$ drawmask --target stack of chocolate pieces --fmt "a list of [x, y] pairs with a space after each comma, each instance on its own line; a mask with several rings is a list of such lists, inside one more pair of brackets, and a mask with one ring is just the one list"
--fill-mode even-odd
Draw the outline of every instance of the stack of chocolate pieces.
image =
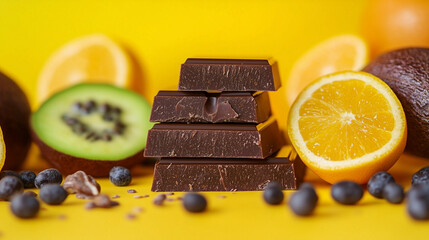
[[276, 91], [280, 86], [276, 64], [272, 65], [266, 60], [188, 59], [181, 67], [179, 91], [160, 91], [154, 100], [151, 116], [151, 122], [159, 122], [149, 131], [145, 153], [145, 157], [161, 157], [155, 166], [152, 191], [158, 192], [173, 191], [244, 191], [263, 190], [269, 182], [275, 181], [280, 183], [284, 189], [295, 189], [304, 176], [305, 168], [291, 146], [282, 147], [282, 138], [276, 120], [272, 117], [268, 91]]

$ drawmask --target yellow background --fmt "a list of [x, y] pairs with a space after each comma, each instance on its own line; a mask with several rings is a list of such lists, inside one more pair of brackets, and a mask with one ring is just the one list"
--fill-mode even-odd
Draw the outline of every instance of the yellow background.
[[[140, 91], [150, 102], [159, 89], [177, 89], [180, 65], [187, 57], [272, 58], [278, 61], [281, 78], [285, 81], [294, 62], [311, 46], [331, 36], [344, 33], [360, 33], [361, 17], [366, 1], [327, 0], [283, 1], [222, 0], [212, 1], [185, 0], [179, 1], [90, 1], [86, 0], [56, 1], [0, 0], [0, 69], [15, 79], [23, 88], [35, 109], [37, 77], [43, 65], [50, 55], [63, 44], [74, 38], [91, 33], [105, 33], [116, 40], [131, 52], [141, 70]], [[320, 203], [314, 215], [309, 218], [297, 218], [283, 205], [272, 207], [262, 201], [260, 192], [219, 193], [205, 193], [209, 201], [209, 210], [203, 214], [190, 214], [185, 212], [178, 201], [167, 202], [164, 207], [155, 207], [151, 201], [156, 194], [150, 193], [151, 177], [151, 167], [140, 167], [134, 170], [135, 178], [132, 187], [140, 194], [150, 194], [149, 198], [135, 199], [123, 188], [113, 187], [106, 178], [99, 180], [104, 193], [121, 195], [119, 208], [109, 209], [83, 210], [84, 202], [71, 195], [63, 206], [44, 206], [36, 220], [21, 220], [14, 217], [9, 211], [7, 202], [0, 202], [0, 239], [233, 239], [397, 239], [401, 238], [420, 239], [429, 232], [427, 222], [415, 222], [406, 215], [405, 205], [390, 205], [365, 193], [364, 199], [355, 207], [341, 206], [333, 202], [329, 195], [329, 186], [310, 172], [306, 179], [315, 184], [320, 195]], [[399, 182], [407, 187], [412, 173], [428, 163], [424, 160], [404, 155], [392, 171]], [[285, 127], [287, 108], [282, 89], [270, 95], [275, 114], [281, 127]], [[26, 166], [38, 170], [47, 166], [42, 161], [37, 150], [33, 148], [30, 157], [31, 163]], [[144, 211], [131, 221], [123, 217], [136, 206], [142, 206]], [[217, 198], [221, 195], [227, 198]]]

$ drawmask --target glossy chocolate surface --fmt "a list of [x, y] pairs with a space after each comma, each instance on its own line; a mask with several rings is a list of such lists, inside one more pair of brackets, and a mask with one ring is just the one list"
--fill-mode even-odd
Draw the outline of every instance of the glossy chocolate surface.
[[190, 58], [181, 67], [179, 83], [178, 89], [184, 91], [276, 91], [281, 85], [278, 72], [277, 64], [270, 65], [268, 60], [227, 59], [194, 59]]
[[145, 151], [145, 157], [181, 157], [185, 158], [189, 157], [194, 158], [242, 158], [263, 159], [271, 155], [280, 149], [282, 145], [282, 140], [277, 123], [272, 117], [270, 119], [260, 124], [187, 124], [167, 123], [157, 124], [148, 132], [148, 139]]
[[226, 92], [218, 93], [196, 92], [172, 91], [160, 91], [155, 97], [150, 120], [153, 122], [173, 122], [196, 123], [226, 123], [230, 122], [241, 123], [260, 123], [268, 119], [271, 114], [271, 110], [268, 92], [259, 93], [243, 92]]
[[154, 178], [152, 187], [152, 191], [156, 192], [195, 191], [254, 191], [263, 190], [269, 182], [278, 182], [284, 190], [292, 190], [296, 189], [302, 181], [305, 174], [305, 166], [293, 149], [289, 146], [285, 146], [279, 153], [266, 159], [257, 161], [250, 159], [220, 159], [162, 158], [155, 166]]

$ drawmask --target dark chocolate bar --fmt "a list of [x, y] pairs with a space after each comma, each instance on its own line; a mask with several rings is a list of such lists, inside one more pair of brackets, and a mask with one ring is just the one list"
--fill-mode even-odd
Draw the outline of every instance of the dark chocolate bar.
[[216, 123], [228, 122], [245, 123], [261, 123], [269, 118], [271, 111], [268, 92], [259, 93], [241, 92], [228, 92], [218, 93], [196, 92], [172, 91], [160, 91], [154, 99], [150, 120], [153, 122], [182, 122], [193, 123], [197, 122]]
[[187, 124], [167, 123], [155, 124], [153, 128], [148, 132], [148, 137], [145, 152], [145, 157], [174, 157], [215, 158], [242, 158], [263, 159], [271, 155], [280, 149], [282, 144], [282, 140], [277, 123], [272, 117], [265, 122], [258, 124]]
[[276, 91], [281, 85], [276, 62], [272, 65], [266, 60], [225, 59], [204, 59], [188, 58], [185, 63], [181, 65], [181, 69], [178, 89], [185, 91]]
[[157, 162], [155, 166], [154, 177], [152, 187], [152, 192], [202, 191], [256, 191], [265, 189], [268, 183], [274, 181], [280, 183], [284, 190], [295, 190], [303, 180], [305, 173], [305, 166], [291, 146], [283, 147], [276, 157], [271, 157], [263, 160], [255, 161], [251, 159], [190, 159], [164, 158]]

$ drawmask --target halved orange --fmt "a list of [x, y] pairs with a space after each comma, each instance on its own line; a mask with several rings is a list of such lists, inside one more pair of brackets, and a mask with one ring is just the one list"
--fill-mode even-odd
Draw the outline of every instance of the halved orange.
[[351, 70], [361, 70], [366, 64], [368, 57], [368, 52], [367, 45], [363, 39], [354, 35], [345, 34], [333, 37], [320, 43], [309, 50], [296, 62], [292, 68], [288, 79], [285, 88], [287, 100], [290, 106], [299, 94], [307, 85], [318, 77], [340, 71]]
[[43, 69], [39, 77], [37, 93], [38, 102], [40, 103], [47, 99], [52, 94], [72, 85], [82, 82], [109, 83], [121, 87], [129, 88], [131, 85], [131, 66], [129, 58], [125, 51], [112, 40], [106, 36], [101, 34], [95, 34], [82, 37], [68, 43], [61, 48], [50, 57]]
[[334, 183], [341, 180], [350, 180], [365, 184], [373, 174], [379, 171], [387, 170], [397, 161], [404, 149], [406, 141], [406, 121], [403, 109], [395, 94], [384, 82], [371, 74], [360, 72], [347, 71], [325, 76], [318, 79], [304, 89], [300, 94], [290, 110], [288, 121], [288, 132], [291, 142], [306, 165], [324, 180], [330, 183]]
[[0, 171], [4, 165], [5, 161], [5, 154], [6, 150], [4, 141], [3, 137], [3, 133], [1, 127], [0, 128]]

